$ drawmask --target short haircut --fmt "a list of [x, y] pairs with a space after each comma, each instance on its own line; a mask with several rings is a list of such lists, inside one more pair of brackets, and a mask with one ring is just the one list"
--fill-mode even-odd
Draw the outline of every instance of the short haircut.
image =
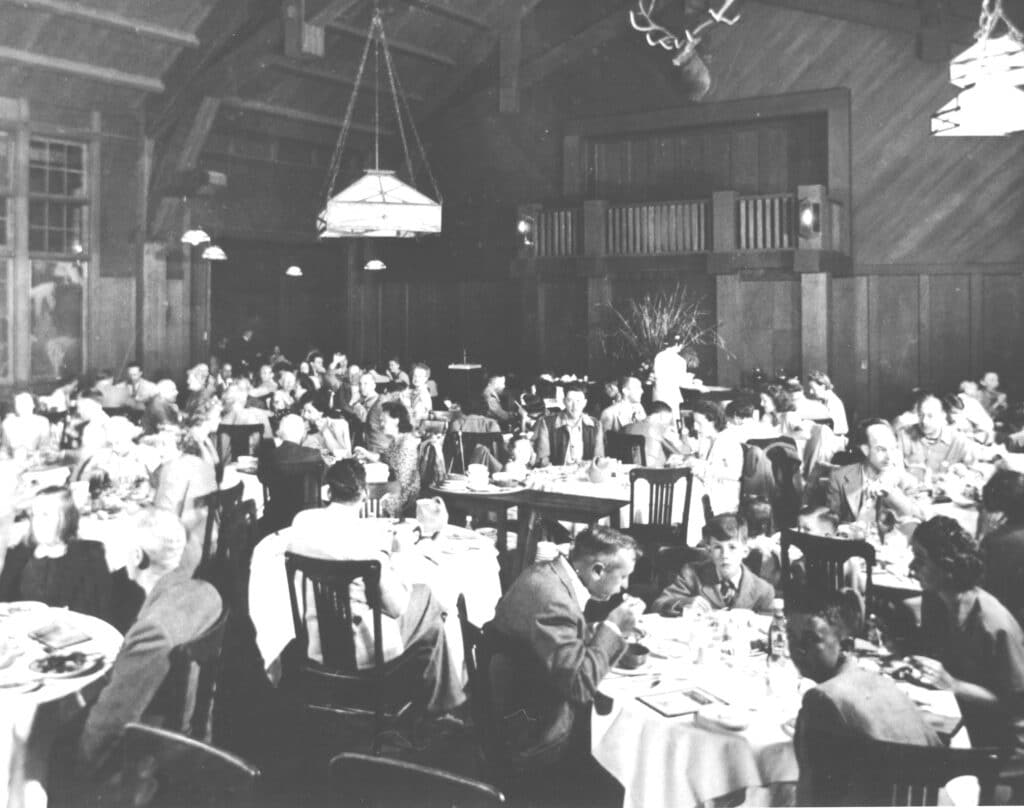
[[693, 410], [694, 415], [700, 414], [713, 424], [716, 430], [720, 432], [725, 428], [726, 422], [725, 414], [721, 406], [712, 401], [704, 400], [699, 400], [694, 403]]
[[709, 543], [713, 541], [725, 542], [735, 540], [746, 542], [748, 537], [748, 527], [746, 522], [738, 513], [724, 513], [716, 515], [707, 521], [704, 532], [706, 539]]
[[633, 379], [640, 381], [638, 377], [628, 374], [621, 377], [618, 381], [618, 385], [620, 390], [624, 390], [630, 383]]
[[392, 400], [383, 402], [382, 407], [382, 411], [390, 417], [397, 419], [399, 423], [398, 427], [400, 433], [407, 433], [412, 432], [413, 428], [408, 410], [401, 402]]
[[792, 395], [788, 390], [778, 386], [773, 386], [768, 389], [768, 392], [778, 413], [794, 412], [796, 408]]
[[768, 535], [772, 534], [773, 516], [772, 506], [769, 501], [763, 497], [749, 496], [741, 503], [740, 514], [747, 524], [748, 530], [748, 535]]
[[818, 370], [814, 370], [808, 374], [808, 383], [812, 382], [820, 385], [827, 390], [833, 390], [833, 385], [828, 375], [822, 371]]
[[918, 411], [924, 403], [929, 399], [934, 399], [938, 401], [944, 410], [948, 415], [949, 410], [946, 402], [937, 394], [929, 390], [923, 389], [919, 389], [914, 392], [913, 399], [913, 410]]
[[824, 523], [829, 529], [830, 533], [834, 534], [838, 527], [839, 523], [839, 519], [837, 515], [831, 512], [824, 506], [807, 505], [802, 508], [799, 513], [799, 517], [806, 519], [812, 519], [819, 523]]
[[802, 393], [804, 389], [802, 384], [799, 378], [794, 377], [786, 379], [782, 386], [784, 390], [790, 393]]
[[126, 370], [133, 368], [133, 367], [142, 370], [142, 364], [136, 360], [132, 360], [127, 363], [125, 367]]
[[135, 524], [134, 536], [135, 542], [147, 555], [152, 566], [166, 572], [173, 570], [179, 565], [186, 545], [187, 537], [186, 531], [180, 519], [171, 511], [159, 508], [151, 508], [142, 511]]
[[665, 413], [672, 414], [674, 409], [668, 404], [662, 401], [654, 401], [648, 408], [648, 416]]
[[431, 373], [431, 369], [426, 363], [422, 362], [417, 362], [412, 365], [410, 372], [410, 376], [417, 369], [421, 369], [425, 370], [429, 378]]
[[293, 414], [287, 414], [281, 420], [278, 427], [278, 436], [283, 440], [298, 443], [302, 440], [306, 433], [306, 427], [305, 423], [299, 415]]
[[315, 360], [319, 358], [319, 359], [323, 360], [323, 355], [319, 350], [314, 350], [307, 355], [306, 360], [311, 366]]
[[860, 421], [855, 428], [854, 435], [853, 445], [856, 446], [868, 445], [868, 432], [870, 428], [877, 426], [883, 426], [892, 431], [892, 426], [885, 420], [878, 418], [871, 418]]
[[1000, 512], [1006, 516], [1008, 522], [1013, 523], [1024, 522], [1024, 474], [1007, 469], [999, 469], [989, 480], [985, 485], [982, 492], [982, 501], [986, 510]]
[[[74, 502], [69, 488], [58, 486], [48, 486], [36, 492], [33, 497], [33, 501], [47, 496], [60, 497], [60, 511], [58, 520], [57, 531], [60, 540], [65, 544], [77, 538], [79, 521], [79, 512]], [[30, 538], [30, 545], [36, 544], [36, 538], [33, 534]]]
[[572, 382], [565, 385], [564, 392], [567, 397], [570, 392], [581, 392], [586, 398], [587, 394], [587, 389], [585, 385], [579, 382]]
[[955, 519], [944, 516], [935, 516], [919, 525], [913, 533], [912, 540], [918, 543], [936, 565], [950, 576], [951, 582], [957, 592], [966, 591], [979, 583], [984, 573], [983, 560], [976, 543]]
[[845, 589], [838, 591], [816, 590], [799, 599], [797, 607], [788, 610], [790, 614], [801, 613], [811, 617], [818, 617], [835, 630], [840, 641], [846, 640], [854, 634], [863, 618], [863, 608], [860, 598], [856, 592], [851, 589]]
[[325, 476], [325, 483], [329, 489], [331, 503], [353, 504], [359, 502], [366, 489], [366, 474], [364, 466], [355, 459], [349, 458], [337, 462], [328, 469]]
[[621, 549], [637, 553], [637, 542], [630, 536], [615, 529], [595, 524], [586, 528], [575, 537], [570, 555], [571, 560], [607, 558], [616, 555]]
[[700, 361], [698, 355], [694, 349], [690, 348], [685, 348], [680, 353], [681, 357], [686, 361], [687, 367], [687, 371], [692, 372], [700, 367]]

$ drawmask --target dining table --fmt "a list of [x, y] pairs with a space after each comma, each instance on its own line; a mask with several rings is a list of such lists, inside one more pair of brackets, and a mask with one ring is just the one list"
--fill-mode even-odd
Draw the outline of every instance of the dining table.
[[[444, 626], [447, 652], [458, 669], [464, 671], [464, 648], [456, 608], [459, 595], [465, 595], [468, 619], [475, 625], [482, 626], [493, 618], [496, 605], [501, 596], [497, 553], [492, 539], [462, 527], [447, 524], [434, 535], [413, 520], [366, 518], [368, 529], [388, 537], [396, 551], [391, 554], [391, 563], [401, 580], [407, 584], [426, 584], [447, 614]], [[280, 676], [280, 658], [286, 647], [296, 636], [291, 610], [284, 556], [292, 534], [292, 528], [285, 528], [262, 539], [254, 550], [250, 567], [249, 590], [250, 616], [255, 629], [256, 643], [269, 679], [276, 684]]]
[[[591, 749], [594, 757], [624, 788], [623, 808], [691, 808], [746, 790], [745, 805], [792, 804], [799, 771], [793, 740], [796, 719], [804, 693], [815, 684], [801, 677], [792, 666], [769, 682], [763, 642], [770, 618], [744, 610], [725, 610], [708, 614], [671, 618], [650, 614], [642, 616], [639, 625], [643, 644], [651, 650], [647, 661], [633, 669], [614, 667], [601, 683], [591, 718]], [[960, 723], [959, 708], [951, 691], [930, 691], [907, 682], [898, 682], [931, 725], [944, 732], [952, 730], [951, 746], [969, 747], [969, 736]], [[977, 781], [962, 777], [946, 786], [954, 805], [976, 804]], [[878, 659], [866, 655], [862, 664], [878, 669]]]
[[[47, 770], [51, 746], [58, 733], [94, 701], [105, 684], [123, 640], [122, 635], [112, 626], [98, 618], [39, 603], [23, 602], [0, 603], [0, 770], [0, 804], [12, 808], [45, 808], [47, 801]], [[67, 660], [58, 667], [51, 667], [62, 658]]]

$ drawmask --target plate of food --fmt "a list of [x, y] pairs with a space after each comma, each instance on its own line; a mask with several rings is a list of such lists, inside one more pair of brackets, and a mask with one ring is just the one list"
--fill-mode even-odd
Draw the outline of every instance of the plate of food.
[[104, 656], [97, 654], [88, 654], [80, 652], [48, 654], [35, 660], [29, 664], [29, 669], [35, 673], [45, 677], [57, 679], [72, 678], [87, 675], [96, 671], [104, 664]]

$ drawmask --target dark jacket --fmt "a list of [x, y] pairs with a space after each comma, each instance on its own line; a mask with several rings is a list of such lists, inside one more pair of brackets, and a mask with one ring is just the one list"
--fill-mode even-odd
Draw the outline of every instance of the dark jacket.
[[[564, 414], [547, 415], [538, 421], [534, 435], [534, 448], [538, 466], [557, 465], [564, 465], [570, 441], [568, 428], [564, 423]], [[604, 456], [603, 431], [600, 423], [586, 414], [582, 416], [582, 431], [583, 457], [577, 459], [588, 460]]]
[[66, 554], [60, 558], [35, 558], [32, 549], [25, 544], [18, 544], [8, 548], [0, 578], [0, 601], [32, 600], [109, 620], [111, 603], [111, 575], [107, 565], [104, 546], [95, 541], [73, 540], [68, 543]]
[[320, 503], [320, 489], [324, 468], [324, 462], [318, 449], [304, 447], [289, 441], [283, 441], [279, 447], [272, 441], [263, 441], [257, 450], [259, 479], [267, 489], [269, 496], [264, 508], [263, 529], [270, 531], [275, 531], [290, 525], [296, 514], [309, 507], [317, 507]]
[[[657, 597], [652, 606], [652, 610], [661, 614], [672, 615], [681, 613], [682, 609], [699, 597], [703, 597], [716, 609], [726, 608], [727, 604], [720, 590], [720, 580], [713, 559], [697, 564], [685, 564], [675, 580]], [[773, 587], [745, 567], [730, 608], [749, 609], [762, 613], [770, 613], [775, 595]]]

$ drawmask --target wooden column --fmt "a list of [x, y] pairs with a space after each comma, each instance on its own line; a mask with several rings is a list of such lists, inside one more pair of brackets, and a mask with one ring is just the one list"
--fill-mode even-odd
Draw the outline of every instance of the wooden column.
[[30, 116], [29, 102], [25, 99], [18, 99], [16, 115], [17, 125], [14, 146], [14, 164], [12, 210], [9, 214], [13, 216], [15, 227], [14, 234], [15, 255], [12, 264], [13, 275], [10, 279], [9, 293], [12, 297], [12, 375], [14, 380], [28, 380], [30, 376], [31, 350], [31, 265], [28, 253], [28, 185], [30, 142], [29, 120]]
[[164, 351], [167, 339], [167, 323], [168, 317], [166, 244], [158, 241], [146, 242], [140, 276], [141, 288], [141, 317], [139, 323], [139, 328], [141, 339], [141, 351], [140, 358], [148, 374], [154, 374], [159, 370], [171, 370], [164, 365], [165, 359]]
[[801, 292], [801, 353], [802, 375], [814, 370], [829, 372], [829, 308], [831, 277], [826, 273], [807, 273], [800, 276]]
[[[588, 320], [587, 324], [588, 372], [592, 375], [602, 371], [607, 365], [606, 355], [602, 338], [609, 317], [612, 300], [612, 283], [608, 273], [604, 273], [589, 276], [587, 282], [587, 294]], [[596, 268], [599, 272], [603, 263], [600, 258], [596, 260]]]
[[583, 204], [582, 221], [583, 233], [583, 255], [589, 257], [602, 256], [606, 254], [606, 239], [608, 202], [601, 200], [585, 200]]
[[737, 249], [736, 213], [738, 193], [734, 191], [714, 191], [712, 195], [712, 231], [711, 252], [708, 257], [708, 268], [710, 273], [733, 272], [732, 255]]
[[740, 342], [742, 332], [740, 326], [743, 316], [740, 294], [740, 282], [738, 274], [721, 274], [716, 277], [716, 308], [718, 324], [718, 333], [725, 345], [717, 350], [718, 384], [729, 386], [741, 384], [741, 370], [737, 357], [731, 354], [738, 354], [741, 348]]

